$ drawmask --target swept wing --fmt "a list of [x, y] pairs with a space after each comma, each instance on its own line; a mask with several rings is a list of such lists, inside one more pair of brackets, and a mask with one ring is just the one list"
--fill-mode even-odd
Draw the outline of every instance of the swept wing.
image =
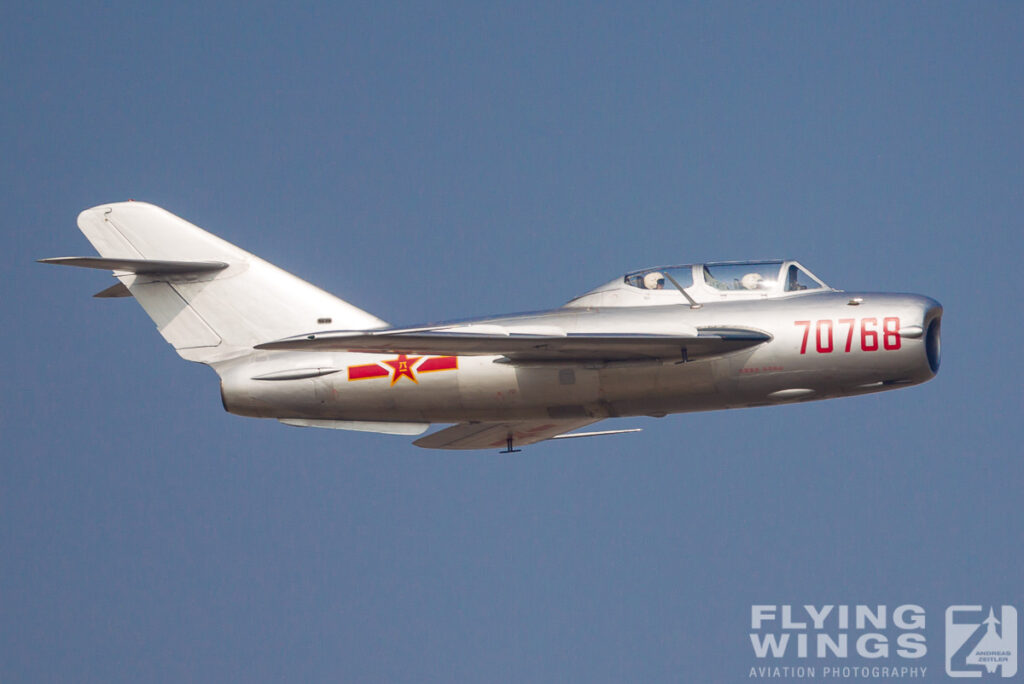
[[597, 422], [597, 418], [583, 418], [576, 420], [548, 420], [465, 423], [460, 423], [413, 441], [416, 446], [438, 449], [480, 449], [501, 448], [509, 445], [509, 439], [517, 447], [551, 439], [577, 428]]
[[405, 329], [401, 330], [316, 332], [257, 345], [255, 349], [313, 351], [351, 351], [383, 353], [450, 355], [505, 355], [511, 362], [552, 361], [617, 361], [655, 359], [678, 359], [684, 355], [687, 360], [719, 356], [763, 343], [772, 338], [761, 331], [733, 328], [693, 328], [672, 334], [601, 332], [563, 332], [550, 330], [525, 332], [493, 325], [475, 325], [458, 327]]

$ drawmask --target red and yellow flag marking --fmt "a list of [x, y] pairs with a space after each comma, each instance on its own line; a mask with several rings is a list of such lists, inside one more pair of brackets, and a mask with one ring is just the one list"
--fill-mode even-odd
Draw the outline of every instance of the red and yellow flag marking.
[[430, 357], [423, 361], [415, 370], [419, 373], [449, 370], [456, 370], [458, 367], [458, 357], [452, 356], [442, 356], [440, 357]]
[[348, 367], [348, 377], [349, 381], [371, 378], [388, 376], [391, 372], [377, 364], [365, 364], [363, 365], [354, 365]]
[[383, 361], [384, 363], [394, 369], [394, 372], [391, 379], [391, 386], [395, 385], [400, 378], [407, 377], [416, 384], [419, 384], [413, 371], [413, 365], [423, 357], [408, 357], [404, 354], [400, 354], [397, 359]]
[[348, 381], [367, 379], [390, 377], [392, 387], [403, 377], [406, 377], [418, 385], [417, 373], [432, 372], [458, 369], [458, 359], [454, 356], [424, 357], [415, 356], [411, 358], [404, 354], [399, 354], [397, 358], [383, 361], [379, 363], [354, 365], [348, 366]]

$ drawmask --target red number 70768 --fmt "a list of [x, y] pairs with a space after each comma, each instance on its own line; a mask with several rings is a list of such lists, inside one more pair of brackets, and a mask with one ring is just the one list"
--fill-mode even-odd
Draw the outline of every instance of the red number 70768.
[[[836, 350], [836, 324], [845, 331], [845, 343], [842, 350], [847, 353], [852, 352], [857, 320], [852, 318], [841, 318], [837, 322], [830, 319], [811, 321], [795, 321], [793, 324], [804, 327], [800, 351], [801, 355], [806, 353], [811, 329], [815, 329], [815, 348], [818, 353], [831, 353]], [[869, 318], [860, 319], [859, 349], [868, 352], [879, 350], [878, 318]], [[882, 348], [886, 350], [897, 350], [901, 348], [900, 321], [899, 317], [884, 317], [881, 335]], [[843, 336], [841, 331], [839, 337]]]

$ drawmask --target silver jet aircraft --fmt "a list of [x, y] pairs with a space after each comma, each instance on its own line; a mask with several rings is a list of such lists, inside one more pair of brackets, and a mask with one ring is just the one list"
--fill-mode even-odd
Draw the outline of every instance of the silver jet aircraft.
[[119, 282], [96, 296], [135, 298], [182, 358], [211, 366], [220, 377], [223, 406], [233, 414], [277, 419], [289, 425], [412, 435], [424, 434], [433, 423], [455, 423], [413, 442], [426, 448], [511, 450], [543, 440], [631, 431], [570, 432], [609, 417], [640, 416], [772, 405], [863, 394], [919, 384], [933, 378], [939, 369], [941, 305], [931, 298], [911, 294], [847, 293], [831, 288], [795, 260], [733, 262], [657, 267], [624, 274], [552, 310], [467, 321], [397, 328], [154, 205], [138, 202], [99, 205], [80, 214], [77, 224], [101, 256], [42, 259], [47, 263], [111, 270]]

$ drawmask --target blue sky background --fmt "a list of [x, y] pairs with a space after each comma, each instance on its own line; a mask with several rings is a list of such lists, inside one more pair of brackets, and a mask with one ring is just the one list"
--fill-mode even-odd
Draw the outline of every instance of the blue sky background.
[[[1, 681], [741, 681], [755, 664], [748, 636], [751, 603], [919, 603], [928, 610], [928, 655], [917, 663], [941, 674], [943, 610], [952, 603], [1007, 603], [1023, 608], [1021, 274], [1024, 167], [1024, 7], [1018, 3], [573, 4], [338, 4], [6, 3], [0, 10], [0, 177], [4, 390], [0, 399], [0, 677]], [[945, 304], [942, 371], [929, 384], [880, 395], [787, 407], [616, 421], [605, 425], [646, 428], [638, 435], [538, 444], [516, 455], [419, 450], [405, 438], [297, 429], [223, 413], [212, 371], [180, 360], [132, 300], [91, 300], [110, 280], [102, 273], [40, 266], [34, 258], [93, 253], [74, 221], [84, 207], [130, 198], [152, 201], [396, 324], [555, 306], [627, 270], [668, 262], [793, 256], [837, 288], [927, 293]]]

